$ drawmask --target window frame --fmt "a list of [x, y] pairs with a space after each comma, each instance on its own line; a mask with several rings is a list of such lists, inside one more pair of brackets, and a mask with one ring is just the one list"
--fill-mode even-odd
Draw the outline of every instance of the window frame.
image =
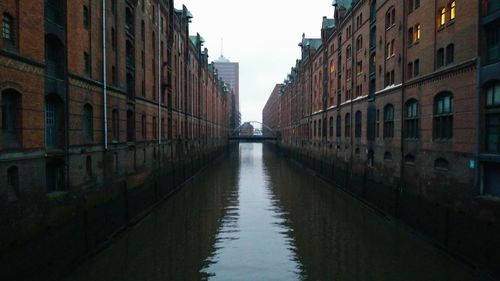
[[[433, 107], [434, 111], [433, 118], [433, 139], [439, 141], [453, 140], [453, 120], [454, 110], [453, 99], [454, 95], [450, 92], [442, 92], [437, 94], [434, 98]], [[448, 100], [448, 108], [446, 108], [446, 100]]]

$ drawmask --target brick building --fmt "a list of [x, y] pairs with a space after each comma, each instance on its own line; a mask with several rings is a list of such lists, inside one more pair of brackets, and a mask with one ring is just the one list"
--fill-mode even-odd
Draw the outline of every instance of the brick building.
[[[500, 225], [500, 206], [496, 198], [500, 195], [499, 137], [500, 125], [498, 111], [500, 89], [499, 50], [499, 1], [407, 0], [403, 1], [389, 0], [334, 1], [335, 13], [333, 18], [323, 18], [321, 38], [313, 39], [303, 37], [301, 42], [302, 56], [292, 69], [281, 90], [280, 102], [275, 103], [274, 90], [263, 113], [264, 122], [272, 122], [274, 114], [279, 111], [282, 146], [289, 151], [320, 162], [317, 167], [326, 175], [339, 183], [343, 183], [379, 207], [397, 215], [410, 224], [432, 236], [442, 238], [454, 232], [447, 226], [440, 230], [441, 218], [424, 215], [439, 207], [447, 212], [443, 217], [464, 213], [476, 223], [493, 223], [496, 234]], [[492, 247], [489, 258], [465, 249], [446, 240], [443, 244], [475, 257], [487, 264], [500, 259], [500, 248]], [[477, 230], [471, 237], [481, 237], [481, 233]]]
[[50, 198], [77, 198], [77, 194], [90, 194], [103, 188], [138, 185], [147, 181], [155, 174], [185, 159], [193, 159], [226, 145], [232, 111], [232, 96], [216, 74], [213, 64], [208, 62], [208, 53], [201, 36], [189, 36], [189, 24], [193, 15], [185, 8], [175, 10], [173, 0], [79, 1], [46, 0], [22, 1], [6, 0], [0, 2], [0, 10], [2, 34], [0, 38], [0, 94], [2, 130], [0, 136], [0, 223], [3, 230], [0, 236], [0, 249], [32, 224], [44, 219]]

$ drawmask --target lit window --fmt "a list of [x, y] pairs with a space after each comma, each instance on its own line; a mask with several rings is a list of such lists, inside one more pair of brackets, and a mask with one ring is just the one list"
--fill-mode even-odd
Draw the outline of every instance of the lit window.
[[455, 5], [456, 5], [455, 1], [452, 1], [450, 5], [450, 20], [454, 20], [456, 15], [455, 8], [456, 8]]
[[439, 21], [441, 27], [442, 26], [446, 23], [446, 8], [444, 7], [440, 9], [440, 17]]
[[415, 26], [414, 33], [414, 40], [415, 42], [420, 40], [421, 34], [421, 28], [420, 24], [418, 24]]

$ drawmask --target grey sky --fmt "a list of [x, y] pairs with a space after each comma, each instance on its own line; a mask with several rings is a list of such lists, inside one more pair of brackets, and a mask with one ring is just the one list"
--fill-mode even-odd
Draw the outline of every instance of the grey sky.
[[190, 27], [191, 36], [198, 32], [206, 41], [205, 46], [209, 49], [210, 61], [217, 59], [220, 55], [221, 49], [221, 37], [224, 42], [224, 56], [232, 61], [240, 62], [240, 109], [242, 116], [242, 121], [261, 121], [261, 115], [262, 109], [275, 84], [282, 82], [300, 54], [299, 44], [303, 32], [309, 37], [320, 37], [321, 22], [323, 16], [333, 17], [332, 0], [255, 0], [251, 1], [233, 0], [175, 0], [175, 8], [181, 8], [183, 3], [190, 10], [194, 17]]

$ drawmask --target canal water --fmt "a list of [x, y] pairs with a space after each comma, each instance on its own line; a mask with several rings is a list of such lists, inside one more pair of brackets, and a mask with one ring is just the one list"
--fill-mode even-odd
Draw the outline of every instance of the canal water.
[[239, 147], [215, 163], [137, 225], [125, 233], [109, 247], [80, 266], [67, 280], [78, 281], [118, 280], [122, 281], [219, 280], [329, 280], [354, 281], [358, 280], [431, 281], [444, 281], [477, 280], [473, 270], [417, 237], [381, 217], [355, 199], [323, 182], [296, 165], [289, 163], [261, 144], [253, 143], [242, 143]]

